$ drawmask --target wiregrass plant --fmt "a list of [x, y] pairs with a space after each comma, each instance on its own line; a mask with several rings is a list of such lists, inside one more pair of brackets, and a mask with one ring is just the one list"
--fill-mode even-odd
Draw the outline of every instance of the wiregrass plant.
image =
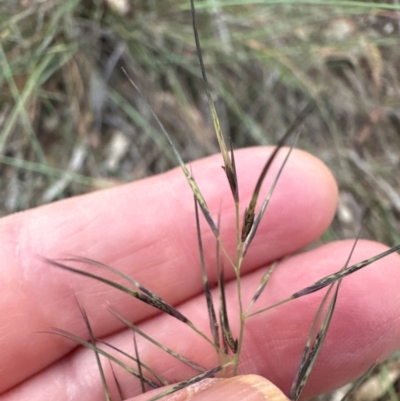
[[[220, 216], [215, 220], [208, 207], [207, 203], [190, 170], [185, 164], [167, 131], [149, 104], [145, 101], [179, 164], [193, 193], [201, 274], [210, 328], [211, 337], [199, 329], [190, 319], [151, 290], [121, 271], [97, 261], [81, 257], [76, 257], [60, 260], [47, 260], [54, 266], [104, 283], [170, 316], [187, 326], [211, 345], [215, 352], [215, 366], [207, 369], [149, 336], [137, 326], [120, 314], [115, 307], [110, 306], [110, 312], [133, 332], [135, 355], [130, 355], [113, 345], [96, 338], [85, 310], [79, 306], [84, 321], [88, 329], [89, 339], [85, 340], [63, 330], [55, 328], [54, 332], [94, 351], [102, 382], [106, 400], [112, 400], [100, 358], [100, 354], [112, 363], [118, 365], [140, 381], [143, 392], [170, 384], [154, 367], [144, 363], [141, 359], [136, 342], [137, 334], [198, 373], [189, 379], [173, 386], [149, 399], [156, 400], [206, 378], [218, 375], [227, 376], [237, 374], [245, 337], [245, 329], [248, 319], [296, 299], [327, 288], [309, 331], [292, 385], [290, 399], [294, 401], [300, 398], [326, 337], [335, 308], [340, 286], [343, 279], [380, 259], [400, 250], [400, 244], [373, 257], [356, 264], [349, 266], [349, 262], [357, 242], [356, 240], [347, 262], [342, 269], [315, 282], [273, 305], [254, 310], [255, 305], [260, 296], [264, 292], [278, 262], [273, 263], [263, 276], [249, 304], [243, 304], [241, 288], [241, 269], [247, 252], [256, 234], [257, 230], [296, 141], [295, 135], [302, 122], [313, 110], [312, 101], [306, 106], [288, 129], [266, 162], [259, 176], [250, 201], [246, 207], [244, 215], [240, 215], [241, 206], [240, 189], [232, 145], [225, 140], [210, 91], [199, 38], [194, 0], [190, 0], [194, 35], [201, 72], [218, 143], [222, 156], [224, 169], [235, 207], [236, 235], [236, 254], [231, 258], [220, 235]], [[200, 213], [204, 216], [209, 228], [212, 232], [216, 242], [216, 268], [218, 278], [219, 310], [216, 309], [206, 268], [200, 217]], [[240, 324], [238, 332], [232, 332], [229, 322], [229, 306], [226, 299], [224, 273], [226, 263], [235, 273]], [[286, 152], [284, 160], [265, 199], [260, 199], [260, 189], [271, 166], [279, 152]], [[124, 282], [115, 281], [75, 266], [82, 264], [91, 265], [112, 273]], [[132, 361], [130, 365], [108, 350], [112, 350]], [[144, 99], [137, 85], [128, 77], [132, 85]], [[123, 396], [117, 380], [114, 376], [122, 400]], [[291, 140], [290, 148], [283, 147]]]

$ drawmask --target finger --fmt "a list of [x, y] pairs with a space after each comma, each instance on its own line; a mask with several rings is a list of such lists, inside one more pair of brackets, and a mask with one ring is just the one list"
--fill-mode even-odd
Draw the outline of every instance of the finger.
[[[400, 258], [398, 254], [394, 254], [344, 279], [329, 332], [305, 391], [305, 396], [315, 395], [336, 388], [359, 376], [373, 364], [383, 359], [400, 346], [400, 322], [398, 318], [400, 303], [398, 284], [400, 277]], [[277, 308], [251, 318], [247, 321], [239, 373], [244, 374], [257, 374], [267, 378], [288, 395], [311, 326], [324, 292], [320, 291], [288, 303]], [[16, 401], [29, 394], [32, 401], [38, 400], [41, 391], [61, 401], [82, 399], [82, 393], [87, 401], [95, 401], [101, 396], [102, 390], [98, 371], [92, 351], [82, 350], [28, 381], [17, 390], [9, 392], [1, 401]], [[306, 253], [297, 255], [282, 261], [275, 271], [265, 292], [260, 299], [257, 308], [273, 304], [329, 274], [342, 268], [353, 245], [348, 241], [330, 244]], [[199, 336], [168, 316], [161, 315], [140, 325], [141, 329], [161, 343], [188, 357], [208, 369], [215, 367], [219, 363], [214, 350]], [[156, 369], [159, 374], [174, 382], [188, 379], [194, 372], [145, 340], [138, 338], [140, 360]], [[204, 332], [210, 332], [204, 299], [200, 297], [183, 304], [180, 310], [189, 316]], [[227, 287], [230, 320], [234, 334], [238, 334], [239, 316], [235, 283], [231, 282]], [[382, 245], [361, 240], [356, 249], [352, 262], [353, 264], [385, 250]], [[140, 394], [140, 382], [120, 369], [115, 368], [119, 382], [127, 397]], [[243, 299], [246, 306], [257, 288], [262, 273], [261, 269], [242, 278]], [[126, 331], [111, 337], [106, 340], [133, 355], [132, 333]], [[103, 363], [111, 385], [115, 389], [108, 363]], [[67, 391], [72, 387], [76, 390], [76, 399]], [[56, 380], [60, 377], [64, 378], [61, 385]]]
[[[192, 194], [180, 170], [175, 170], [154, 178], [108, 190], [60, 202], [3, 219], [0, 223], [2, 241], [0, 245], [3, 267], [0, 273], [2, 282], [0, 329], [3, 334], [0, 372], [1, 378], [0, 391], [8, 388], [41, 369], [71, 349], [71, 343], [36, 333], [56, 326], [84, 336], [81, 317], [76, 307], [75, 296], [84, 307], [92, 310], [92, 324], [97, 335], [103, 336], [120, 329], [122, 325], [106, 313], [109, 303], [119, 306], [120, 311], [136, 321], [149, 317], [155, 310], [133, 306], [129, 298], [97, 282], [58, 270], [39, 261], [38, 255], [53, 258], [76, 255], [94, 258], [124, 271], [171, 303], [177, 304], [200, 292], [202, 286], [198, 270], [199, 260], [194, 220]], [[244, 271], [249, 271], [304, 246], [319, 236], [330, 223], [337, 202], [337, 189], [331, 174], [320, 161], [302, 151], [295, 151], [291, 156], [272, 199], [269, 209], [248, 254]], [[192, 169], [214, 216], [221, 210], [222, 216], [222, 235], [229, 252], [234, 252], [235, 225], [233, 204], [229, 188], [220, 165], [220, 156], [215, 156], [192, 164]], [[236, 159], [242, 204], [247, 204], [261, 168], [272, 149], [250, 149], [237, 152]], [[215, 279], [214, 258], [215, 240], [203, 222], [205, 251], [211, 279]], [[268, 190], [284, 156], [276, 161], [266, 180], [264, 195]]]

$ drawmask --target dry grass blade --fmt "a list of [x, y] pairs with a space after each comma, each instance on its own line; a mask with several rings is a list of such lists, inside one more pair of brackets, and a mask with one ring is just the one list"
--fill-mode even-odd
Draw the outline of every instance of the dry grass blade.
[[255, 209], [261, 187], [266, 175], [278, 153], [285, 144], [288, 139], [303, 121], [307, 116], [313, 110], [314, 104], [313, 102], [309, 102], [307, 106], [303, 110], [292, 124], [278, 143], [276, 147], [264, 166], [256, 184], [255, 188], [253, 192], [251, 200], [245, 212], [241, 237], [243, 243], [249, 234], [251, 229], [253, 225], [255, 213]]
[[96, 340], [94, 335], [86, 312], [81, 305], [77, 302], [82, 316], [84, 321], [86, 325], [90, 336], [90, 340], [92, 344], [94, 347], [94, 351], [96, 359], [96, 362], [100, 373], [103, 390], [107, 401], [111, 401], [111, 399], [106, 380], [103, 368], [100, 359], [99, 353], [97, 350], [96, 344]]
[[[218, 117], [212, 97], [210, 93], [209, 85], [204, 64], [197, 26], [196, 17], [196, 12], [194, 0], [191, 0], [191, 10], [193, 30], [195, 39], [196, 47], [202, 75], [205, 86], [205, 89], [208, 101], [209, 108], [212, 115], [213, 122], [216, 135], [223, 159], [224, 163], [224, 169], [235, 201], [238, 201], [238, 187], [237, 176], [235, 166], [229, 155], [225, 140], [223, 135]], [[231, 154], [233, 149], [231, 145]]]
[[[73, 334], [61, 329], [52, 328], [51, 334], [57, 334], [85, 347], [91, 349], [104, 356], [121, 367], [128, 372], [139, 379], [141, 378], [139, 372], [135, 370], [128, 365], [123, 362], [109, 353], [87, 341]], [[144, 377], [143, 379], [145, 383], [153, 389], [159, 388], [158, 384]]]
[[250, 303], [246, 314], [248, 314], [264, 290], [269, 281], [270, 278], [273, 272], [277, 266], [278, 265], [278, 261], [272, 264], [267, 270], [260, 281], [259, 287], [257, 289]]
[[[165, 386], [170, 384], [168, 381], [148, 365], [142, 362], [140, 362], [141, 367], [145, 369], [151, 374], [159, 381], [160, 385], [161, 386]], [[138, 359], [134, 357], [126, 352], [111, 344], [107, 342], [102, 340], [98, 340], [98, 342], [103, 344], [118, 352], [119, 353], [124, 356], [138, 364]]]
[[193, 369], [200, 372], [204, 372], [206, 370], [196, 363], [190, 360], [184, 356], [163, 345], [152, 338], [145, 333], [141, 330], [134, 324], [129, 321], [125, 318], [113, 307], [110, 307], [111, 313], [128, 327], [132, 330], [148, 340], [164, 351], [178, 360], [183, 363], [187, 365]]
[[223, 369], [229, 365], [229, 363], [224, 365], [220, 365], [205, 372], [199, 375], [195, 376], [188, 380], [180, 383], [175, 386], [174, 387], [163, 392], [149, 399], [148, 401], [155, 401], [160, 399], [168, 395], [176, 392], [182, 389], [198, 382], [204, 379], [214, 377], [216, 373], [220, 372]]
[[194, 198], [195, 209], [196, 227], [200, 257], [203, 286], [207, 304], [207, 308], [209, 317], [210, 327], [213, 338], [214, 343], [218, 348], [220, 347], [219, 336], [219, 329], [215, 311], [213, 299], [209, 283], [206, 269], [205, 264], [204, 252], [201, 235], [199, 214], [198, 211], [198, 204], [196, 198]]
[[216, 238], [219, 238], [219, 233], [215, 224], [212, 218], [206, 202], [200, 190], [192, 176], [187, 168], [173, 142], [170, 136], [162, 123], [138, 87], [134, 82], [128, 75], [124, 69], [125, 75], [131, 84], [136, 90], [139, 94], [146, 105], [149, 109], [151, 113], [171, 147], [178, 162], [190, 186], [193, 193], [197, 200], [208, 223]]
[[145, 303], [157, 309], [170, 315], [180, 321], [194, 328], [194, 326], [189, 319], [182, 314], [175, 308], [167, 303], [159, 297], [155, 297], [135, 291], [118, 283], [80, 269], [74, 268], [54, 260], [47, 259], [46, 261], [56, 267], [58, 267], [84, 276], [89, 277], [113, 287]]

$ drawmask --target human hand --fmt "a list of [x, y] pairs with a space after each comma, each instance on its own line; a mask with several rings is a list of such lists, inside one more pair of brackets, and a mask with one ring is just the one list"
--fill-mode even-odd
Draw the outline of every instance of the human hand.
[[[184, 325], [99, 282], [55, 268], [41, 261], [38, 256], [54, 259], [77, 255], [94, 259], [120, 269], [174, 305], [206, 332], [209, 326], [201, 281], [192, 194], [180, 170], [174, 170], [165, 174], [130, 184], [66, 200], [1, 219], [0, 322], [1, 343], [0, 364], [0, 401], [78, 400], [95, 401], [105, 399], [93, 351], [76, 347], [74, 343], [56, 335], [44, 333], [53, 327], [62, 329], [81, 337], [89, 337], [75, 300], [86, 308], [95, 336], [133, 353], [132, 334], [109, 311], [109, 304], [151, 336], [207, 368], [215, 366], [217, 362], [212, 348]], [[400, 291], [400, 256], [394, 254], [344, 279], [331, 326], [327, 338], [305, 391], [305, 397], [335, 388], [359, 376], [375, 362], [384, 358], [400, 345]], [[333, 177], [322, 163], [302, 151], [293, 151], [243, 265], [242, 287], [245, 305], [252, 296], [266, 267], [273, 261], [299, 250], [319, 237], [331, 222], [337, 203], [337, 189]], [[323, 293], [318, 292], [248, 319], [239, 374], [253, 373], [264, 376], [288, 394], [310, 328]], [[341, 269], [348, 257], [354, 241], [339, 241], [281, 260], [257, 306], [272, 304], [328, 274]], [[219, 155], [192, 164], [194, 176], [214, 216], [221, 210], [221, 235], [228, 251], [233, 253], [235, 249], [234, 207]], [[236, 151], [241, 205], [248, 203], [258, 175], [271, 149], [259, 148]], [[193, 372], [139, 337], [140, 358], [172, 382], [185, 380]], [[142, 400], [139, 381], [117, 367], [116, 373], [126, 398]], [[236, 331], [238, 314], [233, 271], [226, 266], [227, 292], [231, 327]], [[215, 283], [215, 239], [203, 222], [205, 255], [210, 278]], [[360, 240], [351, 261], [357, 262], [383, 251], [384, 245]], [[236, 386], [249, 386], [242, 382], [234, 381], [224, 389], [234, 398], [223, 396], [226, 400], [245, 399]], [[283, 158], [279, 156], [265, 181], [268, 189]], [[103, 363], [106, 375], [112, 377], [109, 364]], [[110, 379], [110, 390], [116, 392], [115, 383]], [[218, 399], [216, 395], [208, 395], [208, 399]]]

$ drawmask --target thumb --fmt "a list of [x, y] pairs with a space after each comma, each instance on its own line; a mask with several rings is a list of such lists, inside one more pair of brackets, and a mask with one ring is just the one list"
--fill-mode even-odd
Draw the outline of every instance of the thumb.
[[[266, 379], [260, 376], [254, 375], [243, 375], [234, 377], [227, 379], [206, 379], [185, 388], [161, 399], [163, 401], [217, 401], [221, 400], [226, 401], [289, 401], [289, 399], [274, 385]], [[148, 400], [150, 396], [156, 395], [157, 391], [146, 393], [131, 400], [134, 401], [143, 401]]]
[[202, 389], [194, 394], [190, 394], [190, 391], [182, 401], [209, 401], [213, 400], [236, 401], [290, 401], [282, 392], [282, 391], [266, 379], [257, 375], [243, 375], [227, 379], [216, 380], [204, 389]]
[[[266, 379], [257, 375], [243, 375], [234, 377], [227, 379], [205, 379], [199, 382], [189, 386], [168, 396], [161, 398], [162, 401], [217, 401], [221, 400], [226, 401], [290, 401], [282, 392], [282, 391]], [[130, 400], [132, 401], [146, 401], [150, 397], [155, 395], [164, 389], [155, 390], [141, 395]]]

